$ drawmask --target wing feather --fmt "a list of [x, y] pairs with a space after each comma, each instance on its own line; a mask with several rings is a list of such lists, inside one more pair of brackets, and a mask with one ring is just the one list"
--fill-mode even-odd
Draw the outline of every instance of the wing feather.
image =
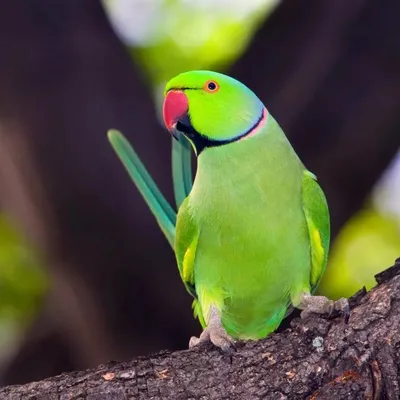
[[175, 249], [175, 253], [178, 265], [180, 275], [188, 291], [193, 297], [197, 298], [194, 279], [194, 271], [195, 259], [198, 241], [199, 232], [196, 224], [190, 213], [188, 205], [189, 201], [189, 196], [183, 202], [178, 212], [176, 230]]
[[311, 252], [311, 272], [310, 276], [311, 292], [313, 292], [317, 287], [326, 267], [330, 242], [330, 220], [327, 202], [324, 194], [321, 188], [317, 182], [316, 176], [309, 171], [305, 171], [303, 176], [302, 191], [303, 208], [305, 215], [309, 232]]

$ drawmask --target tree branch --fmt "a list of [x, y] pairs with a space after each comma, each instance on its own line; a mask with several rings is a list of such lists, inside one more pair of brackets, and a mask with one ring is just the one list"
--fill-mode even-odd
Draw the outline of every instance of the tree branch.
[[96, 369], [62, 375], [30, 384], [6, 387], [0, 390], [0, 399], [84, 399], [99, 400], [132, 398], [137, 399], [231, 399], [333, 399], [358, 398], [379, 399], [383, 397], [394, 400], [400, 397], [400, 373], [397, 367], [400, 361], [400, 264], [400, 258], [393, 267], [376, 276], [379, 285], [368, 293], [361, 291], [350, 299], [352, 310], [349, 324], [345, 325], [342, 318], [325, 319], [316, 316], [304, 321], [294, 320], [291, 328], [257, 342], [238, 343], [238, 352], [230, 359], [211, 346], [202, 347], [192, 350], [173, 352], [164, 351], [154, 355], [120, 363], [112, 362]]

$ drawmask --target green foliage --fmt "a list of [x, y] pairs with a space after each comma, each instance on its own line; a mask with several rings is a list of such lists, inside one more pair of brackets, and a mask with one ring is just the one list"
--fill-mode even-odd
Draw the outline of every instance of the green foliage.
[[318, 292], [333, 299], [337, 299], [341, 297], [349, 297], [364, 286], [369, 290], [376, 284], [374, 275], [391, 266], [396, 258], [400, 256], [400, 220], [394, 216], [385, 216], [370, 207], [356, 214], [342, 229], [333, 245], [329, 262], [326, 272], [321, 281]]
[[224, 70], [244, 52], [255, 31], [280, 0], [248, 0], [246, 5], [238, 1], [232, 3], [216, 0], [212, 5], [210, 1], [202, 2], [175, 0], [158, 1], [156, 5], [150, 3], [136, 9], [121, 0], [102, 0], [115, 28], [127, 45], [149, 79], [155, 87], [162, 85], [172, 77], [181, 72], [194, 69], [201, 69]]
[[[218, 26], [214, 27], [212, 35], [206, 35], [203, 41], [194, 45], [186, 47], [179, 42], [175, 36], [166, 36], [159, 42], [149, 47], [132, 49], [132, 53], [149, 76], [151, 81], [156, 84], [162, 85], [168, 80], [179, 73], [189, 70], [200, 69], [225, 70], [244, 51], [253, 33], [252, 24], [247, 25], [240, 21], [233, 21], [228, 18], [221, 18]], [[180, 32], [183, 37], [187, 36], [184, 32], [189, 30], [188, 21], [185, 15], [181, 15], [181, 22], [176, 21], [176, 33]], [[196, 16], [194, 22], [200, 24], [201, 16]]]
[[30, 245], [23, 239], [22, 235], [18, 232], [4, 215], [0, 215], [0, 323], [9, 321], [13, 321], [17, 324], [24, 324], [29, 321], [38, 307], [45, 291], [47, 284], [44, 270], [42, 269], [38, 256]]

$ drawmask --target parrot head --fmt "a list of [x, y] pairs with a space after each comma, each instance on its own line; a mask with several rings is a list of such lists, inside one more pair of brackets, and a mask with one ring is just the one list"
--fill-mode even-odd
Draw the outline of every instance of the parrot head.
[[254, 135], [260, 127], [264, 124], [267, 117], [267, 112], [263, 104], [251, 90], [235, 79], [222, 74], [210, 71], [189, 71], [176, 76], [167, 83], [165, 90], [165, 97], [163, 107], [163, 116], [165, 125], [177, 140], [181, 133], [188, 138], [198, 156], [206, 148], [219, 146], [237, 141]]

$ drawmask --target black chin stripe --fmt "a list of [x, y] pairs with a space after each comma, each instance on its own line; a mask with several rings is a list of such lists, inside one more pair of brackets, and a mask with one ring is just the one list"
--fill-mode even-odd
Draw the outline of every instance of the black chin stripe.
[[196, 148], [197, 156], [201, 155], [200, 154], [205, 148], [216, 147], [235, 142], [241, 139], [250, 134], [253, 130], [257, 128], [264, 118], [264, 109], [258, 119], [247, 131], [237, 136], [230, 139], [222, 140], [218, 140], [210, 139], [199, 133], [192, 125], [188, 113], [184, 116], [178, 121], [176, 125], [176, 129], [181, 132], [191, 140]]

